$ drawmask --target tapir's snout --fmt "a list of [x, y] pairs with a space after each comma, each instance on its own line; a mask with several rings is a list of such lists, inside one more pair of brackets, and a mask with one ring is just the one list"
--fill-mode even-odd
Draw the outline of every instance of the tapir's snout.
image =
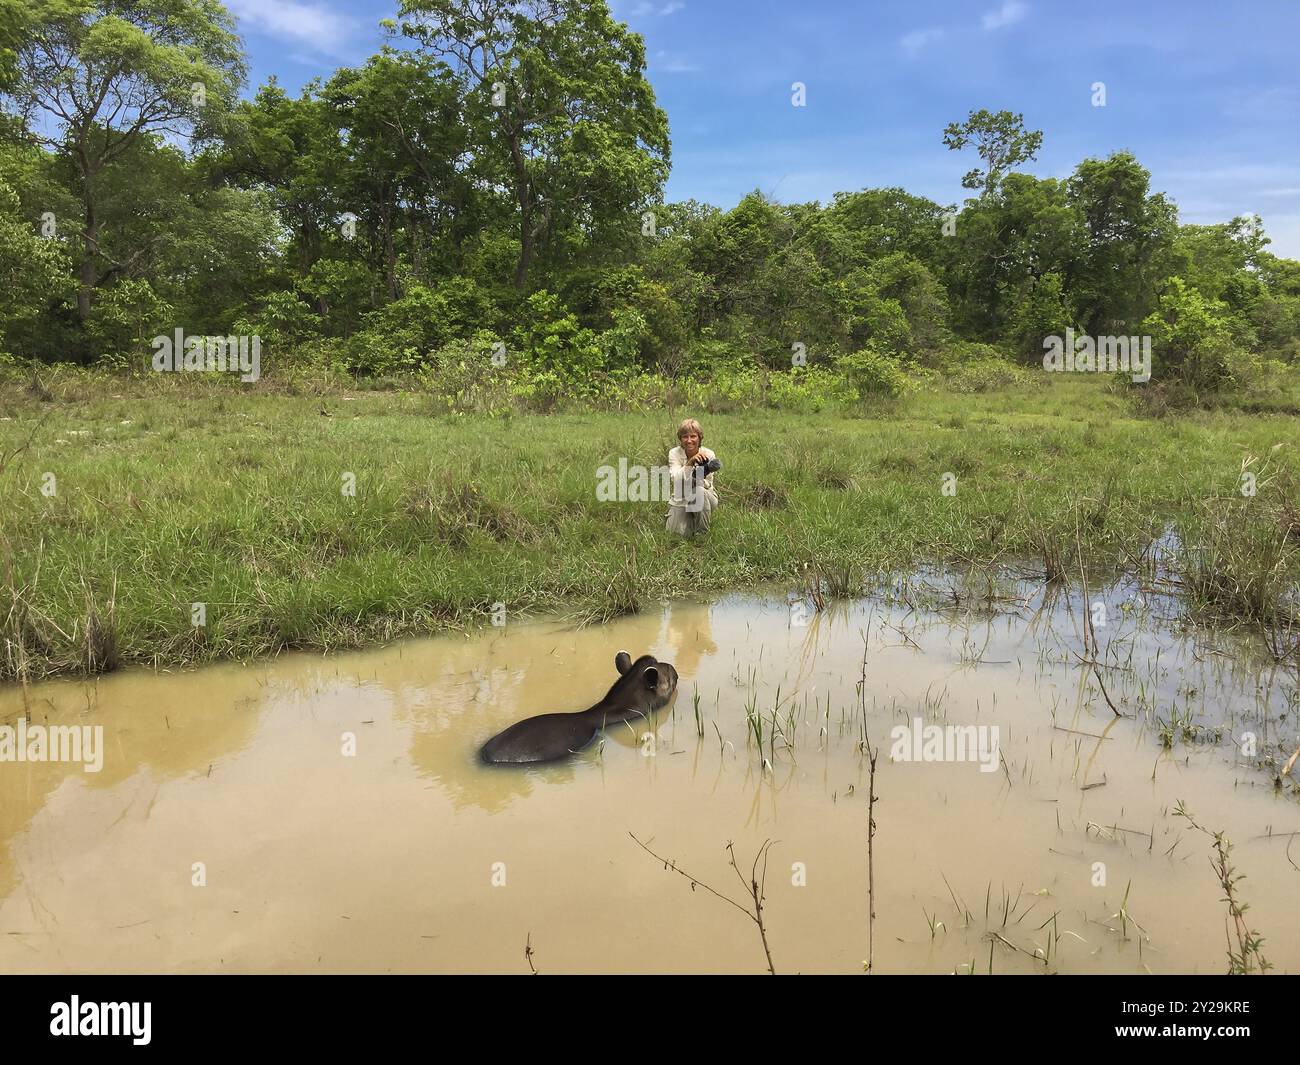
[[660, 700], [658, 705], [663, 706], [672, 699], [675, 694], [679, 680], [679, 674], [671, 663], [660, 662], [658, 666], [660, 673], [660, 679], [656, 689], [656, 694]]

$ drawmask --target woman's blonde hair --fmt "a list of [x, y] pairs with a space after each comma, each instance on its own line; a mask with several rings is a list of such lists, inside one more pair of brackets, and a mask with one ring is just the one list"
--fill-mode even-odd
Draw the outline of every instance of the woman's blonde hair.
[[692, 431], [698, 434], [701, 445], [704, 439], [704, 433], [698, 421], [692, 418], [689, 418], [682, 421], [677, 430], [677, 439], [680, 441], [685, 433]]

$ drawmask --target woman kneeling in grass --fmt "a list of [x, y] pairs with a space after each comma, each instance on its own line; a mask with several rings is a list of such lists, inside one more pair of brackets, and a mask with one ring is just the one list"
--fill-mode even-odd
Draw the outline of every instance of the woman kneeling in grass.
[[680, 444], [669, 451], [669, 465], [672, 490], [666, 530], [685, 536], [708, 530], [712, 512], [719, 505], [719, 497], [713, 483], [713, 474], [721, 469], [721, 464], [710, 449], [702, 447], [703, 432], [699, 422], [693, 419], [685, 419], [676, 432]]

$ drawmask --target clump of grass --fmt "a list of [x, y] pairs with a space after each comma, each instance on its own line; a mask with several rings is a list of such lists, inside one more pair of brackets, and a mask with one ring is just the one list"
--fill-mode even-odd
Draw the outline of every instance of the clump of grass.
[[1190, 709], [1180, 710], [1174, 707], [1168, 720], [1157, 717], [1157, 729], [1163, 747], [1167, 750], [1172, 749], [1176, 739], [1181, 738], [1184, 743], [1210, 742], [1217, 743], [1221, 740], [1223, 731], [1221, 727], [1209, 728], [1194, 722]]
[[1092, 499], [1081, 499], [1079, 503], [1079, 523], [1082, 529], [1092, 534], [1100, 533], [1105, 529], [1112, 507], [1112, 497], [1114, 489], [1114, 478], [1107, 481], [1099, 497]]
[[636, 552], [634, 547], [622, 565], [617, 571], [607, 587], [606, 592], [607, 607], [610, 617], [614, 617], [638, 613], [640, 609], [639, 586]]
[[856, 481], [848, 471], [837, 465], [825, 465], [816, 469], [815, 480], [818, 485], [837, 491], [846, 491], [856, 487]]
[[1044, 565], [1044, 581], [1049, 584], [1065, 583], [1066, 578], [1066, 566], [1064, 540], [1053, 531], [1039, 525], [1031, 534], [1033, 543]]
[[1266, 625], [1285, 623], [1295, 607], [1287, 602], [1300, 556], [1300, 549], [1291, 537], [1291, 518], [1284, 508], [1256, 499], [1216, 500], [1207, 503], [1195, 527], [1194, 535], [1184, 534], [1185, 553], [1182, 577], [1189, 593], [1206, 610]]
[[863, 583], [861, 568], [853, 559], [828, 561], [816, 560], [805, 563], [802, 571], [805, 593], [819, 612], [825, 609], [829, 601], [849, 599], [861, 594]]
[[1300, 545], [1300, 507], [1298, 507], [1289, 500], [1284, 500], [1280, 506], [1278, 515], [1279, 523], [1283, 536], [1290, 542]]
[[764, 482], [737, 485], [724, 492], [727, 501], [740, 508], [751, 511], [759, 511], [784, 508], [788, 502], [788, 492], [781, 486], [768, 484]]
[[857, 596], [862, 588], [862, 578], [859, 565], [851, 560], [841, 560], [821, 566], [821, 578], [827, 589], [829, 596], [834, 599], [845, 599]]
[[0, 577], [4, 578], [0, 590], [0, 646], [4, 650], [0, 661], [0, 679], [14, 679], [25, 683], [29, 677], [29, 664], [33, 656], [39, 660], [48, 656], [52, 650], [52, 642], [38, 621], [30, 605], [28, 585], [17, 582], [13, 564], [12, 552], [7, 538], [0, 534]]
[[881, 470], [896, 472], [913, 472], [920, 468], [921, 463], [915, 454], [909, 451], [890, 451], [879, 457], [877, 464]]
[[112, 672], [120, 668], [122, 661], [119, 650], [115, 619], [115, 599], [111, 595], [102, 614], [91, 593], [86, 590], [86, 613], [82, 646], [83, 651], [82, 662], [85, 672], [90, 675]]
[[1118, 918], [1121, 923], [1121, 935], [1123, 939], [1128, 940], [1128, 926], [1131, 922], [1144, 936], [1146, 931], [1135, 919], [1129, 909], [1128, 902], [1131, 889], [1131, 879], [1126, 885], [1126, 889], [1118, 911], [1110, 919]]
[[753, 735], [761, 758], [763, 741], [763, 724], [761, 714], [757, 708], [757, 695], [752, 689], [745, 707], [745, 713], [749, 733]]
[[29, 382], [26, 387], [26, 394], [43, 403], [48, 403], [56, 399], [54, 395], [41, 379], [38, 373], [33, 369]]
[[446, 485], [441, 492], [435, 492], [427, 485], [418, 485], [408, 491], [403, 505], [407, 514], [429, 520], [440, 537], [457, 546], [464, 546], [474, 532], [483, 534], [498, 542], [515, 541], [535, 545], [542, 539], [539, 530], [508, 505], [487, 497], [477, 485], [470, 481]]
[[604, 623], [619, 617], [638, 613], [641, 608], [636, 552], [634, 547], [623, 563], [611, 577], [604, 591], [602, 601], [579, 611], [573, 616], [580, 627]]

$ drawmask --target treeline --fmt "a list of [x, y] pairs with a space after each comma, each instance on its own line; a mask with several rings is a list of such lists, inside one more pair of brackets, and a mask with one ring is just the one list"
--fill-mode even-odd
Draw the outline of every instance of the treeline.
[[962, 183], [973, 194], [958, 208], [891, 188], [837, 194], [830, 204], [779, 205], [755, 191], [731, 210], [662, 200], [671, 160], [668, 121], [644, 76], [645, 44], [596, 0], [406, 0], [388, 25], [393, 41], [359, 68], [342, 68], [291, 96], [272, 79], [244, 100], [245, 58], [230, 15], [217, 0], [0, 0], [0, 358], [148, 367], [151, 338], [172, 333], [260, 336], [266, 366], [316, 364], [359, 373], [512, 374], [530, 390], [594, 390], [605, 377], [651, 370], [678, 377], [760, 366], [805, 374], [826, 366], [864, 390], [895, 391], [907, 369], [1004, 358], [1040, 364], [1048, 335], [1151, 335], [1155, 378], [1203, 391], [1250, 379], [1269, 361], [1293, 364], [1300, 349], [1300, 263], [1272, 255], [1258, 217], [1187, 226], [1131, 153], [1082, 161], [1067, 180], [1039, 179], [1013, 168], [1034, 158], [1043, 137], [1011, 113], [978, 111], [942, 132], [942, 144], [980, 156]]

